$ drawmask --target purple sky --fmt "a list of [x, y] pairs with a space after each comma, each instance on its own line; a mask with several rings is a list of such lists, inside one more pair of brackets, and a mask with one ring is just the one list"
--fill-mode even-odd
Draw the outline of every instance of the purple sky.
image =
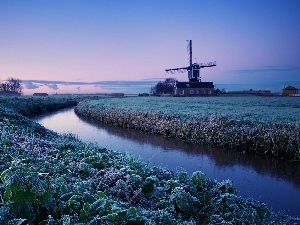
[[[166, 75], [164, 69], [188, 66], [187, 40], [193, 40], [193, 62], [204, 62], [217, 61], [217, 67], [201, 69], [202, 80], [223, 84], [252, 83], [265, 83], [271, 81], [300, 87], [300, 1], [296, 0], [192, 0], [154, 0], [150, 1], [136, 0], [124, 1], [106, 0], [71, 0], [28, 0], [24, 1], [0, 0], [0, 79], [4, 80], [8, 77], [23, 79], [25, 86], [24, 92], [44, 90], [67, 90], [76, 92], [85, 88], [85, 83], [99, 87], [99, 92], [103, 91], [103, 81], [132, 81], [161, 80], [171, 76], [181, 81], [187, 81], [187, 74]], [[75, 82], [68, 86], [61, 82]], [[149, 92], [149, 88], [145, 85], [145, 92]]]

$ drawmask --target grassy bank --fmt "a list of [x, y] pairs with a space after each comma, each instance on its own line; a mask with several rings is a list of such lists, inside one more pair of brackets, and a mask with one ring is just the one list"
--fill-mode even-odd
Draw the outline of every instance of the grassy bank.
[[9, 108], [15, 111], [16, 112], [28, 117], [30, 117], [40, 115], [44, 113], [55, 111], [60, 109], [76, 105], [80, 99], [71, 96], [63, 97], [55, 97], [51, 96], [47, 97], [37, 97], [27, 96], [24, 96], [20, 97], [0, 97], [0, 103], [2, 107]]
[[54, 95], [45, 97], [31, 96], [9, 97], [0, 96], [0, 105], [3, 107], [8, 108], [24, 116], [28, 117], [32, 117], [59, 110], [65, 108], [75, 106], [79, 102], [85, 100], [93, 100], [100, 99], [106, 97], [99, 95]]
[[[134, 157], [105, 149], [90, 143], [84, 143], [71, 135], [59, 135], [48, 130], [12, 109], [0, 106], [0, 192], [1, 196], [0, 215], [0, 224], [150, 224], [256, 224], [300, 224], [300, 219], [280, 215], [273, 212], [267, 206], [252, 199], [243, 199], [237, 195], [230, 181], [217, 182], [208, 178], [201, 172], [195, 172], [191, 177], [184, 171], [173, 172], [144, 163]], [[22, 109], [26, 111], [26, 106]]]
[[132, 97], [130, 98], [123, 98], [103, 100], [85, 101], [79, 103], [75, 110], [77, 114], [88, 119], [124, 127], [141, 130], [146, 132], [160, 134], [168, 137], [181, 139], [185, 141], [207, 145], [213, 145], [229, 149], [252, 152], [256, 154], [260, 154], [273, 155], [279, 158], [300, 160], [300, 125], [299, 121], [300, 107], [299, 102], [294, 98], [281, 98], [241, 97], [230, 97], [224, 98], [220, 97], [202, 98], [178, 98]]

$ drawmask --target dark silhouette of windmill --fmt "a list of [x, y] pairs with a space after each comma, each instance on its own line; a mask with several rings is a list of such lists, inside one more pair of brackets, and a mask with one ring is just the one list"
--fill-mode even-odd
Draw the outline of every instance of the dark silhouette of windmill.
[[188, 74], [189, 82], [201, 82], [200, 71], [201, 68], [210, 67], [216, 66], [216, 61], [207, 63], [192, 63], [192, 40], [188, 40], [188, 44], [187, 49], [189, 53], [189, 61], [190, 65], [186, 67], [177, 68], [171, 69], [165, 69], [166, 73], [170, 73], [172, 74], [177, 72], [182, 73], [188, 71]]

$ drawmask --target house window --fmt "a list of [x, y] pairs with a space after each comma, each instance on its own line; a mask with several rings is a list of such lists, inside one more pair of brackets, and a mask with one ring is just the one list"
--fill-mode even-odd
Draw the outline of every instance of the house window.
[[202, 89], [201, 94], [205, 94], [205, 90], [203, 90]]
[[199, 90], [196, 90], [196, 94], [199, 95]]
[[184, 95], [184, 90], [181, 89], [179, 92], [180, 95]]
[[190, 94], [194, 94], [194, 90], [190, 90]]
[[208, 90], [208, 94], [212, 94], [212, 91], [210, 90]]

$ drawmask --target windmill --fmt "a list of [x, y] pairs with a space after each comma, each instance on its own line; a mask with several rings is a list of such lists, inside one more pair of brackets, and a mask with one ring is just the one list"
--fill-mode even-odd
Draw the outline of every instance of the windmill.
[[216, 66], [216, 61], [207, 63], [192, 63], [192, 40], [188, 40], [187, 51], [188, 49], [189, 55], [189, 61], [190, 65], [186, 67], [177, 68], [171, 69], [165, 69], [166, 73], [170, 73], [172, 74], [177, 72], [182, 73], [188, 71], [188, 74], [189, 82], [201, 82], [200, 71], [201, 68], [210, 67]]

